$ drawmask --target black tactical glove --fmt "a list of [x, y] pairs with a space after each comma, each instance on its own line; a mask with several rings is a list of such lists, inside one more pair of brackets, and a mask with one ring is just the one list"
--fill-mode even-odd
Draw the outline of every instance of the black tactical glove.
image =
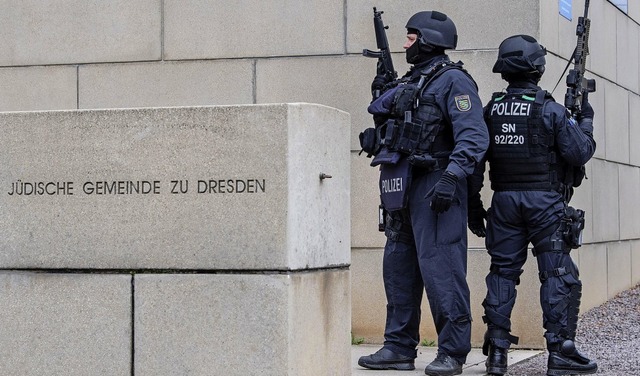
[[581, 106], [581, 110], [577, 117], [578, 122], [579, 121], [583, 119], [593, 119], [594, 117], [594, 111], [588, 100], [588, 92], [584, 92], [582, 96]]
[[487, 216], [487, 212], [483, 207], [479, 192], [478, 194], [468, 197], [468, 227], [472, 233], [479, 237], [483, 238], [486, 237], [486, 229], [484, 220]]
[[580, 113], [577, 117], [578, 118], [577, 120], [579, 121], [583, 119], [593, 119], [594, 117], [594, 112], [593, 108], [588, 101], [583, 101]]
[[581, 130], [589, 135], [593, 135], [593, 123], [594, 111], [592, 107], [588, 101], [587, 93], [584, 93], [582, 100], [581, 111], [577, 114], [576, 119]]
[[427, 198], [431, 196], [430, 206], [432, 210], [439, 214], [447, 211], [451, 206], [455, 193], [458, 178], [455, 174], [445, 171], [439, 180], [426, 196]]
[[376, 75], [371, 85], [371, 90], [373, 94], [374, 93], [378, 90], [380, 94], [385, 91], [384, 90], [385, 85], [390, 81], [386, 75]]

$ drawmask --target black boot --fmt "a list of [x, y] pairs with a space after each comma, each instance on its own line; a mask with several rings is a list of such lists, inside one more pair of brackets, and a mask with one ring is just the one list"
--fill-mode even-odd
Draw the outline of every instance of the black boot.
[[507, 371], [508, 360], [507, 349], [498, 347], [494, 345], [489, 345], [488, 356], [485, 363], [486, 367], [486, 371], [488, 375], [495, 375], [500, 376], [504, 375]]
[[360, 357], [357, 364], [365, 368], [377, 370], [415, 370], [414, 359], [400, 354], [395, 353], [388, 349], [383, 347], [375, 353], [367, 356]]
[[485, 363], [487, 374], [502, 376], [507, 372], [508, 360], [508, 350], [511, 344], [518, 344], [519, 338], [510, 334], [509, 331], [502, 328], [493, 327], [489, 327], [485, 333], [484, 342], [482, 349], [483, 354], [487, 356], [487, 359]]
[[566, 340], [560, 344], [553, 345], [549, 347], [549, 353], [547, 375], [552, 376], [572, 375], [581, 374], [592, 374], [597, 372], [597, 364], [581, 354], [575, 347], [574, 341]]
[[450, 376], [457, 375], [462, 373], [462, 363], [451, 357], [443, 353], [439, 352], [435, 360], [428, 365], [425, 370], [425, 374], [431, 376]]

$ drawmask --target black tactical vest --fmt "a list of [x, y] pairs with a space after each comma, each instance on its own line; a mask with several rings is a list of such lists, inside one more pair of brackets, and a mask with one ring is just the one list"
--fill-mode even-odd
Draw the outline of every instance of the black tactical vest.
[[554, 134], [545, 127], [543, 117], [543, 110], [545, 103], [554, 99], [544, 90], [540, 91], [521, 94], [494, 93], [487, 107], [487, 112], [490, 140], [488, 155], [490, 169], [489, 174], [491, 182], [491, 186], [494, 191], [523, 190], [561, 190], [562, 172], [555, 150]]
[[405, 83], [400, 86], [394, 96], [390, 119], [385, 125], [384, 134], [382, 138], [382, 145], [386, 147], [391, 151], [396, 151], [407, 155], [426, 154], [439, 158], [448, 156], [454, 148], [453, 133], [450, 126], [446, 126], [443, 113], [438, 106], [434, 95], [423, 95], [424, 89], [436, 78], [449, 69], [459, 69], [466, 73], [460, 62], [456, 63], [447, 61], [429, 67], [422, 71], [418, 82]]

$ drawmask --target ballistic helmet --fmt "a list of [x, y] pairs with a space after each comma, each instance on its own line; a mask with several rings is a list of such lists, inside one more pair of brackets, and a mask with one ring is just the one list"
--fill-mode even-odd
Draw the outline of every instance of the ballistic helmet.
[[495, 73], [500, 73], [504, 75], [523, 74], [532, 74], [541, 76], [544, 73], [546, 61], [544, 56], [546, 55], [546, 49], [537, 42], [535, 38], [527, 35], [514, 35], [504, 40], [499, 46], [498, 57], [492, 71]]
[[457, 45], [457, 30], [453, 21], [444, 14], [437, 11], [423, 11], [415, 14], [408, 20], [406, 27], [409, 31], [416, 30], [419, 37], [418, 42], [424, 46], [440, 47], [442, 49], [455, 49]]

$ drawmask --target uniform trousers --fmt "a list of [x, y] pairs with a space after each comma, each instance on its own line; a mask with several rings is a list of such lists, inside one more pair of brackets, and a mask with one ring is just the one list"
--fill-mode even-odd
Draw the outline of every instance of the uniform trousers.
[[443, 170], [426, 173], [414, 173], [413, 180], [408, 191], [408, 200], [406, 208], [388, 213], [385, 230], [387, 240], [384, 251], [383, 276], [387, 302], [387, 316], [385, 330], [385, 346], [394, 352], [415, 358], [420, 337], [419, 330], [422, 296], [425, 289], [437, 333], [439, 351], [451, 356], [464, 363], [470, 350], [471, 321], [470, 304], [470, 294], [466, 279], [467, 265], [467, 194], [466, 179], [457, 182], [456, 197], [450, 209], [438, 215], [429, 208], [430, 198], [424, 197], [441, 177]]

